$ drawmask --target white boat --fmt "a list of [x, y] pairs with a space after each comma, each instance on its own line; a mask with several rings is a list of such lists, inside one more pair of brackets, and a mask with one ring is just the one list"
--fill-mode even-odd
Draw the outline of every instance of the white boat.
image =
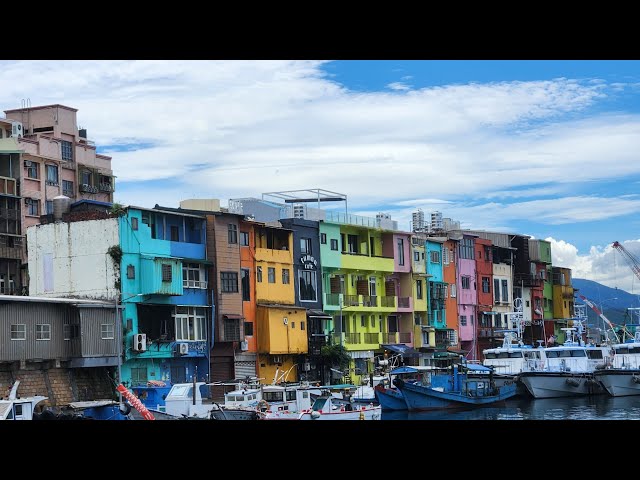
[[370, 404], [366, 405], [353, 402], [347, 399], [339, 399], [331, 395], [332, 394], [327, 391], [317, 398], [310, 409], [300, 413], [298, 419], [301, 420], [381, 420], [382, 406]]
[[603, 369], [598, 370], [594, 372], [594, 376], [608, 393], [613, 397], [632, 395], [640, 395], [640, 329], [637, 329], [633, 338], [623, 343], [619, 343], [612, 345], [614, 354], [611, 362]]
[[567, 341], [561, 346], [543, 348], [546, 359], [542, 369], [537, 368], [524, 371], [519, 375], [519, 379], [534, 398], [548, 398], [598, 394], [604, 393], [604, 389], [594, 377], [594, 372], [598, 369], [604, 368], [605, 364], [611, 360], [610, 346], [602, 346], [586, 345], [581, 337], [581, 322], [577, 322], [578, 327], [563, 328], [566, 334]]
[[17, 392], [20, 382], [18, 379], [14, 383], [7, 399], [0, 399], [0, 420], [32, 420], [33, 418], [35, 407], [41, 402], [47, 399], [49, 397], [41, 396], [32, 396], [17, 398]]
[[309, 410], [316, 398], [322, 394], [321, 388], [308, 385], [306, 382], [301, 384], [277, 385], [264, 385], [261, 387], [262, 393], [262, 398], [257, 407], [261, 414], [261, 419], [272, 420], [298, 420], [301, 412]]

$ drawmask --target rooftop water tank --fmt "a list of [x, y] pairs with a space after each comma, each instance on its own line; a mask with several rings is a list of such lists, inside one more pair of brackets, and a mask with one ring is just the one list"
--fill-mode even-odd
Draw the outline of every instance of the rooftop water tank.
[[55, 221], [61, 221], [64, 213], [68, 213], [70, 210], [71, 199], [68, 196], [60, 195], [53, 198], [53, 213]]

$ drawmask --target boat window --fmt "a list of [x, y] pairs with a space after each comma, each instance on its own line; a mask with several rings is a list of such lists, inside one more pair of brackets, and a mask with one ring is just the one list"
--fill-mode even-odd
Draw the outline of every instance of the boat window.
[[587, 353], [587, 357], [590, 359], [602, 359], [603, 357], [603, 352], [600, 350], [588, 350]]
[[9, 412], [6, 418], [6, 420], [13, 420], [13, 409], [9, 409]]
[[256, 399], [256, 395], [254, 394], [250, 394], [248, 398], [250, 400], [254, 400]]
[[263, 399], [268, 402], [283, 402], [282, 391], [277, 391], [275, 392], [263, 392]]
[[186, 385], [176, 386], [178, 385], [174, 386], [170, 393], [171, 396], [185, 396], [187, 393], [188, 389], [193, 388], [191, 387]]
[[640, 347], [630, 347], [629, 349], [629, 353], [632, 354], [640, 354]]
[[509, 353], [507, 352], [499, 352], [497, 358], [509, 358]]
[[327, 398], [318, 398], [314, 403], [312, 409], [312, 410], [317, 411], [322, 410], [327, 400]]
[[547, 351], [546, 354], [547, 358], [556, 358], [559, 356], [559, 352], [557, 351]]
[[626, 347], [618, 347], [614, 348], [616, 354], [627, 354], [628, 352], [628, 347], [624, 346]]
[[200, 385], [199, 388], [201, 397], [204, 399], [207, 398], [207, 399], [210, 398], [210, 389], [208, 385]]
[[307, 399], [309, 397], [309, 393], [305, 391], [306, 392], [302, 392], [302, 395], [303, 399]]
[[23, 412], [23, 405], [21, 404], [16, 404], [15, 406], [14, 404], [15, 410], [15, 415], [18, 416], [22, 416]]
[[497, 358], [495, 353], [491, 352], [492, 353], [486, 353], [485, 355], [485, 359], [493, 359]]
[[518, 352], [520, 351], [516, 352], [509, 352], [509, 358], [522, 358], [522, 352]]
[[524, 358], [529, 359], [538, 359], [538, 352], [536, 352], [530, 351], [532, 352], [526, 351], [528, 352], [523, 352], [524, 354]]
[[296, 394], [295, 390], [289, 390], [291, 391], [286, 391], [286, 400], [288, 401], [292, 400], [296, 400]]
[[562, 350], [558, 351], [558, 357], [564, 358], [565, 357], [571, 357], [571, 351], [569, 350]]
[[[571, 356], [574, 357], [583, 357], [587, 356], [584, 350], [571, 350]], [[589, 355], [589, 358], [594, 358], [594, 359], [598, 358], [602, 358], [602, 356], [601, 351], [589, 351], [589, 354], [593, 354], [594, 356]], [[600, 356], [596, 356], [599, 352]]]

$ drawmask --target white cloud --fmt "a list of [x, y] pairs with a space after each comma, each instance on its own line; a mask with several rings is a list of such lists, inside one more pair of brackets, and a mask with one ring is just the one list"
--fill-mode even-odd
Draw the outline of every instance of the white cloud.
[[[609, 244], [605, 246], [592, 246], [588, 254], [580, 255], [576, 247], [570, 243], [550, 237], [544, 239], [551, 243], [552, 265], [572, 268], [572, 277], [592, 280], [613, 288], [618, 288], [636, 294], [640, 293], [640, 281], [621, 254]], [[624, 246], [635, 258], [640, 260], [640, 239], [636, 240], [628, 240], [621, 242]]]
[[387, 87], [393, 90], [406, 91], [410, 90], [411, 88], [410, 86], [405, 83], [401, 82], [392, 82], [387, 85]]

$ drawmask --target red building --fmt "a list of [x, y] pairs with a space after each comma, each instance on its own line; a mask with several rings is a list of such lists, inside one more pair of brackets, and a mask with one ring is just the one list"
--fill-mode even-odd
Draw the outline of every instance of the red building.
[[475, 358], [482, 359], [482, 350], [493, 346], [490, 340], [494, 337], [493, 320], [493, 273], [492, 250], [492, 244], [491, 240], [480, 238], [475, 238], [474, 246], [475, 250], [476, 272], [476, 280], [478, 300], [478, 313], [477, 317], [478, 325], [476, 329], [477, 335], [477, 340], [475, 343], [477, 350]]

